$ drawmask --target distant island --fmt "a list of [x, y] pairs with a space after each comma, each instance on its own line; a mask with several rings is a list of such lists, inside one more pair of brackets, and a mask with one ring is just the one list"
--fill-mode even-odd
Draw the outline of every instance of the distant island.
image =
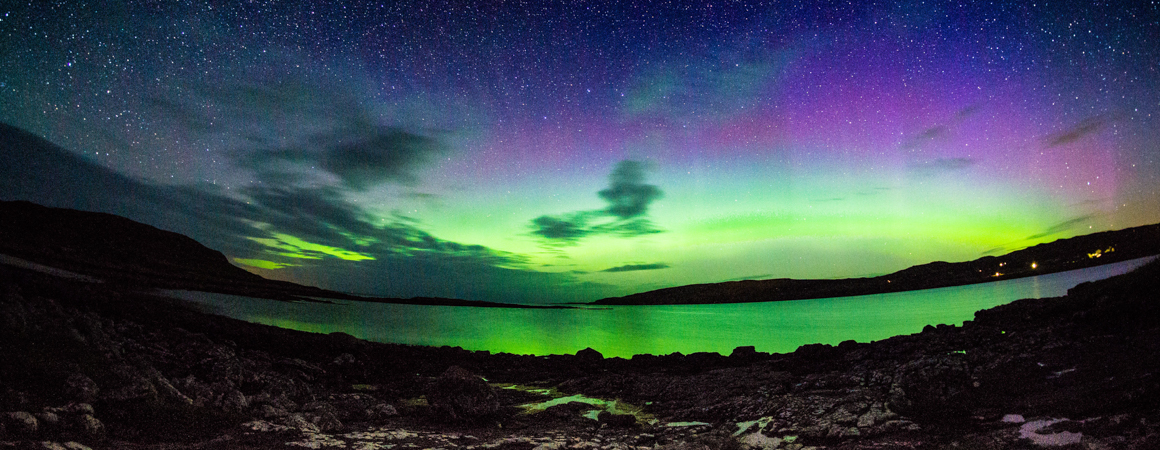
[[1041, 244], [1001, 256], [988, 256], [971, 261], [958, 263], [936, 262], [915, 266], [893, 273], [876, 277], [839, 279], [786, 279], [750, 280], [680, 286], [639, 293], [621, 297], [606, 298], [590, 303], [596, 305], [657, 305], [746, 303], [840, 297], [877, 294], [973, 284], [1041, 275], [1107, 264], [1160, 254], [1160, 223], [1120, 230], [1102, 232]]
[[286, 301], [316, 301], [339, 300], [422, 305], [518, 308], [574, 308], [570, 306], [536, 306], [432, 297], [392, 298], [360, 296], [282, 281], [270, 280], [232, 265], [221, 252], [206, 247], [189, 237], [111, 214], [48, 207], [25, 201], [0, 201], [0, 254], [112, 284], [140, 288], [200, 291]]

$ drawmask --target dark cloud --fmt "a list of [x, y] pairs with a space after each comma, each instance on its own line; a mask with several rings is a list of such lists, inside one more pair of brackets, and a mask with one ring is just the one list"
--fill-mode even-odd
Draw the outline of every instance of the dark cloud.
[[329, 134], [310, 137], [313, 149], [284, 149], [252, 151], [238, 156], [238, 164], [264, 175], [264, 179], [292, 174], [292, 170], [322, 169], [339, 178], [345, 186], [359, 191], [383, 182], [397, 182], [403, 184], [414, 184], [419, 180], [412, 171], [426, 162], [431, 154], [439, 151], [441, 145], [434, 139], [392, 127], [370, 127], [362, 130], [338, 130]]
[[280, 184], [317, 182], [323, 171], [336, 178], [348, 189], [361, 190], [386, 182], [414, 185], [419, 181], [415, 171], [444, 149], [439, 140], [425, 132], [381, 124], [375, 118], [379, 116], [362, 104], [344, 87], [302, 76], [270, 80], [252, 75], [241, 75], [246, 81], [222, 85], [194, 85], [153, 96], [150, 103], [160, 115], [172, 121], [174, 126], [202, 139], [226, 142], [237, 165], [253, 172], [266, 182]]
[[1085, 119], [1068, 129], [1055, 133], [1049, 135], [1044, 139], [1048, 148], [1070, 144], [1076, 142], [1084, 137], [1100, 130], [1107, 123], [1107, 119], [1103, 116], [1093, 116]]
[[[651, 203], [664, 195], [657, 186], [645, 183], [644, 164], [637, 161], [626, 160], [620, 162], [609, 176], [610, 186], [596, 194], [610, 204], [602, 210], [575, 212], [556, 216], [544, 215], [531, 220], [532, 234], [541, 238], [550, 245], [575, 245], [580, 239], [592, 235], [610, 235], [622, 237], [632, 237], [663, 232], [644, 217]], [[591, 224], [603, 218], [610, 218], [613, 220], [600, 223]]]
[[630, 219], [645, 214], [650, 203], [662, 196], [660, 189], [653, 185], [644, 183], [644, 169], [643, 164], [637, 161], [630, 161], [626, 160], [619, 163], [610, 176], [610, 187], [598, 192], [599, 196], [611, 204], [605, 212], [621, 219]]
[[653, 263], [651, 264], [636, 264], [624, 265], [602, 270], [601, 272], [619, 272], [640, 271], [664, 269], [671, 267], [667, 264], [663, 263]]
[[1008, 252], [1007, 247], [995, 247], [982, 251], [981, 255], [985, 256], [992, 255], [1004, 254]]
[[532, 220], [532, 233], [545, 239], [560, 244], [573, 244], [580, 239], [594, 233], [587, 226], [587, 213], [577, 213], [566, 216], [550, 216], [546, 215], [538, 217]]
[[1090, 220], [1096, 216], [1091, 214], [1090, 214], [1073, 218], [1052, 226], [1040, 233], [1027, 237], [1028, 240], [1038, 239], [1066, 232], [1085, 222]]

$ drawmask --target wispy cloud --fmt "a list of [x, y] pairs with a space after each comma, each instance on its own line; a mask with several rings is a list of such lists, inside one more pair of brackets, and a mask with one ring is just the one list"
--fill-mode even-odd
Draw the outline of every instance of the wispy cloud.
[[912, 172], [918, 175], [929, 176], [958, 171], [967, 169], [977, 164], [977, 160], [973, 158], [958, 157], [952, 158], [942, 158], [912, 163], [908, 167]]
[[633, 264], [614, 267], [602, 270], [601, 272], [608, 272], [613, 273], [620, 272], [641, 271], [665, 269], [671, 267], [667, 264], [663, 263], [653, 263], [651, 264]]
[[1048, 148], [1066, 145], [1076, 142], [1087, 136], [1097, 132], [1104, 127], [1109, 120], [1107, 116], [1099, 115], [1098, 116], [1088, 117], [1069, 128], [1059, 132], [1050, 134], [1044, 138], [1045, 144]]
[[1038, 239], [1066, 232], [1076, 227], [1081, 224], [1090, 220], [1096, 216], [1093, 214], [1089, 214], [1070, 219], [1052, 226], [1040, 233], [1027, 237], [1028, 240]]

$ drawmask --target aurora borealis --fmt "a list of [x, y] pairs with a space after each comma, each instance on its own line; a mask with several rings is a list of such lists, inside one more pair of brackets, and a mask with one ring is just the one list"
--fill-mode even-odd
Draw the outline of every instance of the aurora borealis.
[[189, 235], [263, 276], [382, 296], [432, 296], [515, 302], [585, 301], [676, 285], [762, 278], [834, 278], [883, 274], [935, 260], [963, 261], [1081, 234], [1160, 222], [1160, 5], [1153, 2], [880, 2], [484, 2], [37, 2], [0, 6], [0, 121], [35, 133], [69, 151], [62, 155], [7, 150], [0, 189], [0, 198], [109, 212]]

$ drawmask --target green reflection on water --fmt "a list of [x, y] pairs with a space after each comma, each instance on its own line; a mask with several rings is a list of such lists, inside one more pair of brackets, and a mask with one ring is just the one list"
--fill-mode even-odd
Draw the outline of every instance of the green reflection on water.
[[983, 284], [879, 295], [781, 302], [715, 305], [625, 306], [596, 309], [518, 309], [404, 305], [353, 302], [338, 304], [280, 302], [216, 294], [181, 292], [172, 294], [201, 304], [216, 313], [244, 320], [298, 330], [323, 333], [340, 331], [372, 341], [434, 346], [451, 345], [467, 349], [520, 354], [571, 354], [590, 346], [607, 356], [631, 357], [636, 354], [715, 352], [727, 355], [736, 347], [754, 345], [758, 351], [784, 353], [810, 343], [837, 344], [846, 340], [867, 342], [920, 331], [925, 325], [946, 324], [958, 325], [973, 318], [974, 312], [1024, 298], [1058, 296], [1076, 284], [1126, 272], [1148, 261], [1144, 259], [1075, 271]]

